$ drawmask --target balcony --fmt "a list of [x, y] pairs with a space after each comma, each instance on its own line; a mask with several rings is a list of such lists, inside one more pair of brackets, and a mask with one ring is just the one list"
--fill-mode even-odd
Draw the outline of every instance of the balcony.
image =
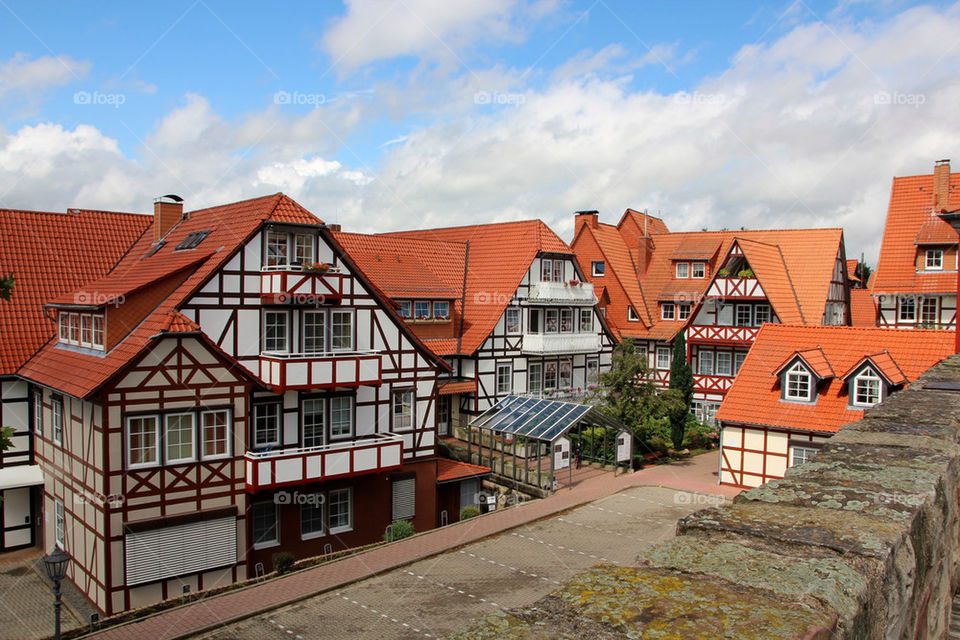
[[697, 374], [693, 376], [694, 382], [694, 387], [696, 391], [711, 393], [726, 393], [730, 388], [735, 378], [727, 376], [701, 375]]
[[338, 387], [354, 387], [381, 384], [382, 366], [381, 356], [372, 350], [360, 352], [339, 352], [312, 354], [294, 353], [262, 352], [260, 356], [259, 378], [277, 394], [288, 390], [333, 388]]
[[726, 299], [759, 300], [767, 298], [757, 279], [753, 278], [718, 277], [713, 281], [707, 293], [707, 297]]
[[538, 282], [530, 287], [527, 302], [533, 304], [553, 305], [558, 304], [576, 306], [592, 306], [596, 304], [597, 300], [594, 294], [593, 284], [584, 282], [572, 285], [565, 282]]
[[246, 491], [250, 493], [262, 490], [345, 477], [395, 470], [402, 466], [403, 454], [403, 440], [401, 436], [392, 434], [379, 434], [374, 436], [310, 448], [286, 449], [264, 452], [246, 452], [245, 457]]
[[692, 325], [687, 329], [687, 341], [691, 342], [715, 344], [729, 344], [748, 345], [752, 344], [759, 329], [758, 327], [726, 326], [710, 325], [712, 326]]
[[327, 304], [339, 304], [343, 297], [344, 277], [342, 273], [329, 271], [324, 272], [305, 270], [299, 264], [264, 267], [261, 271], [260, 295], [262, 304], [302, 304], [306, 305]]
[[600, 351], [600, 335], [596, 333], [553, 333], [547, 334], [523, 333], [521, 353], [529, 355], [568, 354], [577, 353], [595, 353]]

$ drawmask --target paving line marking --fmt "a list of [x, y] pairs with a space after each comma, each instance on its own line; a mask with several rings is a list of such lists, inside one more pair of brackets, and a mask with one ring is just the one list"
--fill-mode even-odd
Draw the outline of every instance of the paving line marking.
[[543, 540], [524, 535], [516, 532], [511, 532], [511, 535], [525, 539], [557, 549], [567, 551], [574, 554], [580, 555], [603, 562], [619, 565], [620, 563], [606, 558], [574, 549], [561, 545], [556, 545]]
[[514, 567], [490, 559], [483, 556], [468, 552], [462, 549], [458, 552], [476, 559], [488, 562], [506, 569], [548, 582], [557, 585], [561, 584], [559, 581]]
[[273, 618], [268, 618], [267, 620], [269, 624], [291, 636], [296, 640], [303, 640], [303, 636], [299, 635], [294, 635], [294, 632], [292, 630], [288, 629], [284, 625], [277, 622]]
[[556, 520], [563, 523], [586, 528], [605, 534], [618, 536], [628, 538], [634, 541], [635, 537], [626, 534], [599, 528], [592, 525], [582, 523], [573, 521], [560, 517], [559, 516]]
[[470, 598], [475, 599], [480, 602], [488, 603], [494, 607], [501, 608], [501, 606], [495, 602], [491, 601], [487, 599], [443, 583], [422, 575], [417, 574], [409, 570], [405, 570], [405, 573], [420, 580], [431, 583], [440, 587], [459, 594], [464, 595]]
[[427, 638], [433, 638], [434, 636], [397, 619], [392, 617], [385, 613], [381, 612], [374, 608], [349, 597], [340, 592], [336, 592], [334, 595], [339, 596], [344, 600], [360, 607], [374, 614], [379, 615], [383, 620], [388, 620], [423, 636]]

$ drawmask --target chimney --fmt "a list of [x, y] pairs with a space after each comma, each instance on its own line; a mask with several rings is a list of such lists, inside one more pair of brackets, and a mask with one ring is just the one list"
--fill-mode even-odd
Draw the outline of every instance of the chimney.
[[651, 261], [654, 250], [654, 241], [650, 235], [640, 236], [637, 240], [637, 262], [636, 267], [639, 275], [642, 276], [646, 271]]
[[169, 194], [158, 198], [154, 202], [154, 242], [157, 242], [165, 236], [169, 231], [173, 227], [184, 218], [183, 211], [183, 199], [177, 195]]
[[337, 233], [341, 232], [341, 228], [342, 228], [340, 224], [326, 224], [327, 228], [333, 233]]
[[575, 212], [575, 233], [578, 233], [582, 225], [587, 225], [592, 229], [596, 229], [598, 225], [598, 210], [585, 210]]
[[944, 159], [936, 162], [934, 168], [934, 211], [937, 212], [948, 208], [949, 206], [950, 160]]

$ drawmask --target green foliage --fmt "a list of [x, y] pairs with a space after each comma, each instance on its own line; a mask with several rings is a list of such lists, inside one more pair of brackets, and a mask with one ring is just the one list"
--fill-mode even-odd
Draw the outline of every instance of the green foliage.
[[294, 562], [294, 557], [292, 553], [283, 551], [272, 554], [273, 569], [279, 574], [285, 574], [292, 570]]
[[385, 542], [397, 541], [412, 536], [415, 532], [413, 524], [409, 521], [405, 520], [397, 520], [392, 523], [389, 530], [385, 532], [383, 538]]
[[754, 273], [752, 269], [744, 269], [739, 271], [737, 275], [741, 278], [754, 278]]
[[478, 508], [474, 506], [468, 506], [463, 508], [460, 512], [459, 520], [462, 521], [470, 519], [480, 515], [480, 512]]
[[676, 393], [675, 400], [669, 411], [669, 417], [671, 429], [670, 436], [674, 449], [682, 449], [689, 410], [693, 394], [694, 384], [692, 370], [686, 359], [686, 348], [684, 335], [681, 331], [674, 339], [672, 360], [671, 364], [670, 389]]
[[0, 452], [6, 451], [8, 449], [12, 446], [12, 438], [14, 434], [14, 429], [11, 427], [2, 427], [0, 430]]
[[10, 301], [11, 293], [14, 287], [15, 277], [11, 274], [9, 275], [4, 275], [0, 276], [0, 296], [3, 300]]
[[716, 447], [719, 442], [719, 433], [717, 427], [698, 420], [694, 414], [688, 414], [684, 445], [692, 449], [711, 449]]
[[861, 280], [865, 286], [869, 283], [870, 277], [872, 273], [872, 269], [865, 261], [861, 259], [859, 263], [860, 273]]
[[725, 268], [721, 268], [716, 274], [720, 277], [728, 277], [730, 276], [730, 272], [729, 270]]

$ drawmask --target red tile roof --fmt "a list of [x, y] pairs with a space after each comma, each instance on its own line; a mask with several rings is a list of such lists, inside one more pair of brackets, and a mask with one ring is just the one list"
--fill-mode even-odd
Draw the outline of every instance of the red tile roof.
[[839, 377], [845, 380], [859, 369], [862, 364], [866, 362], [872, 363], [879, 371], [891, 384], [897, 385], [909, 382], [906, 375], [887, 350], [881, 352], [867, 355], [862, 358]]
[[445, 483], [470, 478], [483, 476], [492, 473], [491, 468], [443, 458], [437, 458], [437, 484]]
[[[150, 338], [172, 328], [169, 314], [205, 283], [206, 279], [231, 257], [247, 238], [257, 231], [263, 221], [267, 220], [292, 223], [317, 224], [321, 221], [286, 195], [278, 194], [191, 212], [166, 235], [166, 243], [160, 250], [150, 254], [153, 242], [152, 233], [143, 233], [115, 268], [116, 273], [145, 273], [149, 271], [140, 264], [156, 264], [158, 271], [169, 271], [171, 264], [179, 264], [177, 253], [203, 257], [192, 269], [183, 282], [152, 311], [115, 347], [103, 357], [92, 356], [50, 343], [25, 364], [18, 373], [27, 378], [77, 397], [87, 397], [145, 348]], [[197, 231], [211, 231], [196, 249], [176, 252], [175, 248], [188, 234]], [[118, 290], [123, 286], [108, 277], [102, 281]], [[99, 284], [95, 282], [80, 290], [96, 289]]]
[[0, 274], [12, 273], [16, 278], [15, 286], [10, 302], [0, 301], [0, 324], [3, 328], [3, 338], [0, 342], [0, 375], [12, 374], [55, 334], [55, 325], [44, 316], [43, 305], [48, 301], [106, 275], [150, 224], [153, 217], [138, 214], [71, 209], [64, 213], [11, 210], [0, 210]]
[[955, 207], [960, 197], [957, 191], [960, 187], [960, 173], [951, 173], [949, 177], [950, 201], [934, 207], [934, 176], [931, 174], [894, 178], [878, 262], [870, 283], [873, 293], [952, 293], [956, 291], [957, 275], [949, 264], [950, 271], [917, 271], [916, 266], [918, 243], [940, 242], [947, 245], [956, 246], [958, 241], [957, 233], [946, 223], [935, 216], [940, 210]]
[[786, 325], [767, 323], [762, 327], [716, 417], [725, 423], [783, 427], [803, 431], [835, 432], [841, 425], [860, 420], [863, 410], [848, 409], [849, 399], [843, 377], [834, 377], [820, 384], [816, 404], [781, 402], [779, 380], [770, 373], [799, 350], [820, 349], [832, 366], [833, 371], [848, 373], [869, 354], [878, 366], [889, 372], [892, 365], [881, 354], [885, 352], [909, 383], [933, 365], [954, 352], [954, 331], [925, 331], [833, 326]]
[[818, 346], [813, 348], [800, 350], [795, 351], [788, 356], [781, 365], [771, 372], [774, 376], [779, 376], [796, 358], [800, 358], [814, 373], [819, 378], [823, 380], [836, 377], [836, 373], [832, 367], [821, 347]]
[[200, 326], [176, 310], [168, 313], [159, 333], [193, 333], [201, 331]]
[[850, 301], [851, 323], [854, 326], [867, 327], [873, 327], [877, 325], [877, 311], [875, 301], [869, 289], [850, 289]]

